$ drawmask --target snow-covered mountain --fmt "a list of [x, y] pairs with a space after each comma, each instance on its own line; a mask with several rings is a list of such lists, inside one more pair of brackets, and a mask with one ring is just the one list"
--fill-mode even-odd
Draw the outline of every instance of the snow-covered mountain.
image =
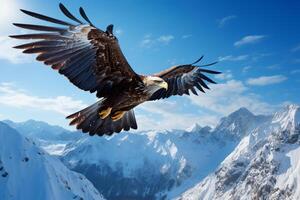
[[181, 195], [178, 199], [187, 200], [234, 199], [279, 199], [288, 199], [293, 200], [300, 199], [300, 108], [296, 105], [290, 105], [275, 114], [271, 121], [263, 123], [258, 126], [245, 137], [241, 141], [235, 149], [221, 164], [216, 171], [187, 191]]
[[65, 150], [62, 155], [63, 162], [70, 168], [85, 175], [106, 198], [111, 199], [170, 199], [177, 196], [203, 179], [217, 167], [234, 149], [244, 135], [263, 123], [270, 122], [271, 118], [266, 116], [258, 116], [254, 115], [246, 109], [242, 108], [221, 120], [218, 126], [214, 129], [197, 125], [188, 131], [175, 130], [158, 132], [154, 131], [134, 132], [125, 132], [109, 137], [85, 137], [66, 146]]
[[60, 160], [49, 155], [39, 148], [29, 139], [24, 137], [15, 130], [4, 123], [0, 122], [0, 200], [17, 200], [40, 199], [46, 200], [61, 199], [69, 200], [74, 199], [80, 200], [78, 199], [98, 200], [103, 198], [94, 186], [84, 176], [70, 170], [62, 164]]

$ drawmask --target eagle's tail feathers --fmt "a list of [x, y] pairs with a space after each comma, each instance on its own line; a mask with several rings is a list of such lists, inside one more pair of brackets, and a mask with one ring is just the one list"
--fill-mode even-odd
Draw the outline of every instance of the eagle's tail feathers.
[[83, 131], [83, 132], [87, 133], [87, 132], [92, 136], [96, 134], [100, 136], [105, 135], [110, 135], [114, 133], [118, 133], [122, 131], [123, 130], [137, 129], [137, 125], [135, 117], [134, 112], [133, 110], [126, 111], [122, 117], [123, 118], [121, 118], [117, 120], [113, 120], [110, 115], [104, 119], [101, 119], [99, 112], [101, 109], [102, 101], [100, 101], [82, 110], [68, 116], [66, 118], [71, 120], [70, 125], [76, 125], [76, 128]]

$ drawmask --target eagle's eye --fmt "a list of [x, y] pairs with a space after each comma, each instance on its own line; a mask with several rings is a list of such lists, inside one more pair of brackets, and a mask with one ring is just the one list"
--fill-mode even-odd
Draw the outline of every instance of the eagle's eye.
[[161, 80], [154, 80], [155, 83], [161, 83], [163, 81]]

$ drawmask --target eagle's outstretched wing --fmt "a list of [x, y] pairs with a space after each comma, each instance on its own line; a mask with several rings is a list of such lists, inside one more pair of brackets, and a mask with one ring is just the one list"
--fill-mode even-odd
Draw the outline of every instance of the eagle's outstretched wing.
[[88, 18], [82, 8], [79, 9], [81, 16], [87, 21], [87, 25], [75, 17], [60, 3], [60, 10], [69, 18], [76, 22], [76, 25], [36, 13], [24, 10], [20, 10], [30, 16], [43, 20], [61, 25], [63, 27], [54, 27], [38, 25], [24, 24], [15, 23], [14, 25], [21, 28], [38, 31], [43, 31], [39, 33], [20, 35], [13, 35], [9, 37], [20, 39], [31, 39], [38, 40], [29, 43], [17, 46], [14, 48], [25, 49], [23, 53], [34, 53], [38, 54], [36, 59], [43, 62], [47, 65], [51, 65], [53, 69], [58, 70], [60, 74], [64, 75], [75, 85], [81, 89], [92, 92], [97, 91], [97, 97], [105, 97], [111, 90], [115, 86], [119, 84], [125, 84], [133, 80], [141, 81], [139, 76], [134, 72], [128, 63], [121, 50], [117, 38], [112, 34], [113, 25], [109, 25], [105, 31], [96, 28]]
[[149, 100], [155, 100], [163, 98], [167, 98], [173, 95], [181, 95], [185, 94], [189, 95], [189, 91], [196, 95], [198, 95], [195, 88], [196, 88], [202, 92], [205, 92], [203, 88], [210, 89], [204, 81], [215, 84], [216, 82], [207, 77], [204, 73], [214, 74], [218, 74], [222, 72], [205, 69], [201, 67], [217, 64], [217, 62], [198, 66], [194, 64], [198, 63], [203, 57], [203, 56], [192, 64], [175, 66], [153, 75], [153, 76], [157, 76], [165, 80], [168, 84], [168, 90], [161, 89], [154, 93]]

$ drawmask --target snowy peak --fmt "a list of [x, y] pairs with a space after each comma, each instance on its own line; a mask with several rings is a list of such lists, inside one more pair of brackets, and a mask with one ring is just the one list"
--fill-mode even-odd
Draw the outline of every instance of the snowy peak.
[[209, 126], [205, 126], [203, 127], [196, 123], [197, 124], [195, 124], [191, 127], [185, 130], [189, 133], [202, 134], [204, 135], [210, 133], [210, 131], [213, 129]]
[[274, 124], [279, 124], [279, 125], [283, 131], [287, 129], [291, 130], [295, 130], [298, 125], [299, 127], [300, 123], [300, 107], [297, 105], [292, 104], [287, 106], [280, 111], [275, 113], [273, 117], [272, 122]]
[[227, 116], [222, 118], [217, 126], [214, 131], [218, 134], [226, 135], [230, 135], [239, 138], [241, 138], [247, 134], [256, 127], [260, 124], [263, 123], [269, 119], [269, 116], [255, 115], [252, 113], [247, 109], [243, 107]]
[[228, 117], [235, 118], [240, 116], [244, 116], [245, 117], [249, 116], [251, 117], [255, 115], [247, 109], [248, 108], [242, 107], [240, 108], [229, 115]]
[[94, 187], [84, 176], [69, 170], [56, 158], [50, 156], [42, 150], [35, 146], [35, 143], [19, 134], [16, 130], [8, 126], [7, 124], [0, 122], [0, 199], [42, 199], [46, 200], [57, 199], [73, 199], [77, 200], [82, 199], [89, 199], [93, 200], [104, 199]]
[[201, 130], [203, 128], [197, 123], [195, 124], [189, 128], [187, 129], [186, 130], [186, 131], [191, 132], [197, 132]]

